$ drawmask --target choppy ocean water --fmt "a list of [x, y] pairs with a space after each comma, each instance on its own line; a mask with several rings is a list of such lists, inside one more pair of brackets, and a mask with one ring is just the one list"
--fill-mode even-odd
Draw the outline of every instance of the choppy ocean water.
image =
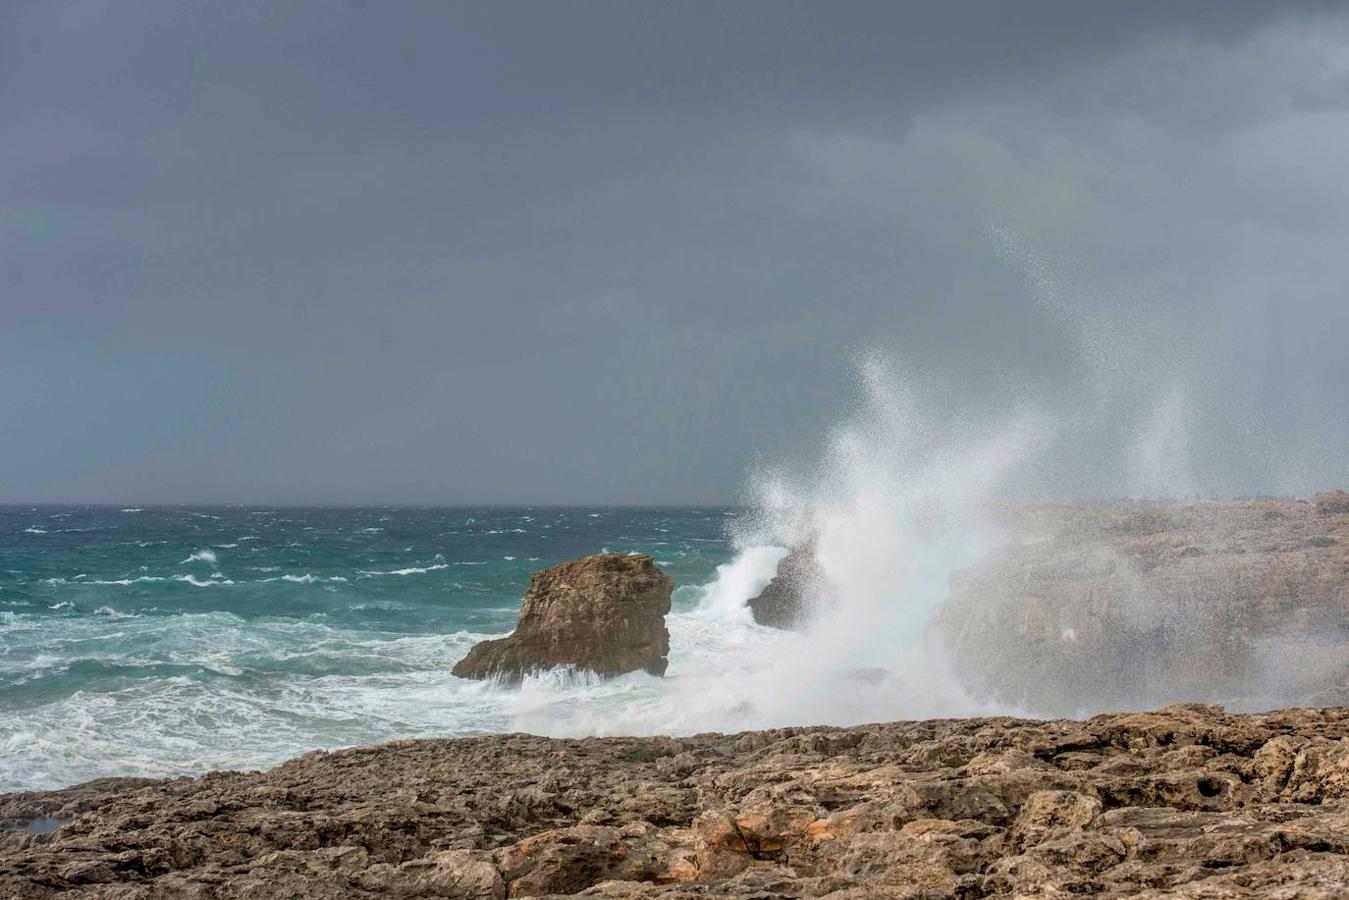
[[[767, 580], [780, 553], [760, 548], [731, 566], [730, 509], [510, 508], [407, 509], [0, 507], [0, 791], [61, 786], [105, 775], [167, 775], [269, 765], [310, 750], [414, 736], [453, 736], [518, 729], [561, 734], [675, 731], [735, 722], [745, 699], [709, 700], [698, 679], [732, 665], [746, 646], [779, 638], [750, 624], [738, 605]], [[531, 573], [569, 558], [605, 550], [650, 553], [675, 580], [670, 677], [662, 681], [640, 673], [599, 684], [583, 677], [545, 676], [515, 690], [453, 678], [449, 669], [477, 640], [510, 631]]]

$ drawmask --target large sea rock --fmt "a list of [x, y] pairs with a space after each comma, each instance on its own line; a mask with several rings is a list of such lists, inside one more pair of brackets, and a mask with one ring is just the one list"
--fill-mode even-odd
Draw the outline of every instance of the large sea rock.
[[952, 580], [952, 594], [931, 625], [929, 634], [946, 647], [957, 673], [975, 694], [1043, 715], [1066, 715], [1204, 699], [1246, 710], [1349, 703], [1349, 505], [1340, 512], [1335, 495], [1323, 495], [1315, 501], [1251, 501], [1162, 506], [1154, 504], [1020, 507], [1010, 511], [1008, 526], [1019, 539]]
[[606, 553], [576, 559], [535, 574], [527, 591], [515, 631], [505, 638], [480, 642], [453, 669], [453, 675], [469, 678], [495, 678], [516, 682], [529, 672], [556, 667], [571, 667], [609, 676], [640, 670], [663, 676], [668, 663], [669, 635], [663, 619], [670, 609], [673, 580], [656, 566], [650, 556]]
[[807, 598], [811, 583], [818, 577], [818, 567], [815, 561], [813, 546], [797, 547], [779, 562], [775, 575], [761, 593], [747, 602], [755, 622], [761, 625], [782, 629], [800, 629], [807, 623], [810, 611]]
[[[1213, 706], [1195, 705], [1074, 722], [995, 718], [781, 729], [725, 735], [561, 740], [518, 734], [450, 740], [422, 740], [309, 754], [266, 772], [227, 772], [158, 781], [110, 779], [71, 790], [0, 795], [0, 897], [40, 900], [51, 898], [490, 898], [581, 895], [591, 898], [922, 898], [1136, 896], [1332, 898], [1345, 896], [1349, 868], [1349, 710], [1327, 708], [1238, 717]], [[35, 818], [59, 830], [26, 834]]]

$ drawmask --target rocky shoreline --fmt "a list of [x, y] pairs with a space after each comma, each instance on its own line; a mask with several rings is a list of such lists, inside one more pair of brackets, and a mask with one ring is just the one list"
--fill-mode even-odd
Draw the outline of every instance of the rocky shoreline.
[[[264, 773], [223, 772], [170, 780], [105, 780], [61, 791], [0, 796], [0, 896], [17, 898], [470, 897], [544, 896], [923, 897], [1052, 896], [1062, 894], [1341, 897], [1349, 874], [1349, 708], [1305, 709], [1232, 716], [1213, 706], [1187, 705], [1151, 712], [1045, 722], [1007, 718], [903, 722], [847, 728], [814, 727], [691, 737], [552, 739], [516, 734], [454, 740], [423, 740], [308, 754]], [[64, 825], [47, 835], [16, 830], [36, 818]]]

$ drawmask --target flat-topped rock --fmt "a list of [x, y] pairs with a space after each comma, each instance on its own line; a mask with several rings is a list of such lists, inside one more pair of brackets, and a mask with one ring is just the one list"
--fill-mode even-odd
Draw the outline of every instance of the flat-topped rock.
[[515, 683], [532, 671], [569, 666], [607, 676], [642, 670], [662, 676], [668, 664], [669, 634], [663, 619], [670, 609], [673, 580], [656, 566], [650, 556], [607, 553], [576, 559], [535, 574], [527, 591], [515, 631], [505, 638], [480, 642], [453, 669], [453, 675], [468, 678], [497, 678]]

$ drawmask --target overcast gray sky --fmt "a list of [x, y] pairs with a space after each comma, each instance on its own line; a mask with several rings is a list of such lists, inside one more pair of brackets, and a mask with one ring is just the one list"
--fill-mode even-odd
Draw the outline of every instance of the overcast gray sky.
[[1349, 19], [1331, 3], [967, 3], [31, 2], [0, 6], [0, 500], [320, 502], [713, 502], [737, 499], [748, 467], [808, 457], [854, 398], [857, 352], [880, 351], [939, 404], [968, 418], [1025, 404], [1059, 423], [1034, 483], [1062, 494], [1303, 492], [1349, 480]]

